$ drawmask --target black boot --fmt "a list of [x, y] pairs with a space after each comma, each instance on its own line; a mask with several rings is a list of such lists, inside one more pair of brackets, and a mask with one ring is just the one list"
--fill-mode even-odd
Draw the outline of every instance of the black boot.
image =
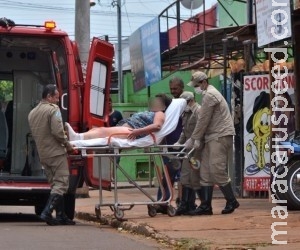
[[[196, 196], [195, 190], [191, 188], [189, 188], [188, 204], [187, 206], [188, 208], [188, 212], [193, 211], [196, 209], [197, 205], [195, 204]], [[186, 214], [188, 214], [187, 212]]]
[[46, 205], [40, 216], [41, 219], [45, 221], [48, 225], [58, 225], [59, 223], [56, 219], [52, 217], [53, 210], [56, 209], [57, 206], [59, 201], [59, 195], [57, 194], [50, 194]]
[[59, 223], [61, 225], [75, 225], [76, 223], [72, 220], [71, 220], [66, 216], [65, 212], [64, 201], [64, 197], [61, 195], [59, 195], [59, 201], [58, 205], [56, 209], [56, 219]]
[[182, 186], [182, 195], [181, 200], [178, 207], [176, 211], [176, 214], [174, 215], [182, 215], [188, 212], [188, 205], [189, 195], [190, 189], [184, 186]]
[[234, 212], [235, 209], [239, 207], [239, 203], [236, 199], [233, 193], [232, 187], [230, 182], [224, 186], [219, 186], [220, 189], [224, 195], [225, 198], [227, 202], [225, 207], [222, 211], [222, 214], [229, 214], [233, 212]]
[[190, 212], [189, 215], [193, 215], [191, 216], [198, 215], [211, 215], [213, 214], [212, 209], [211, 202], [212, 204], [213, 186], [202, 186], [200, 190], [200, 197], [201, 203], [196, 209], [196, 210]]

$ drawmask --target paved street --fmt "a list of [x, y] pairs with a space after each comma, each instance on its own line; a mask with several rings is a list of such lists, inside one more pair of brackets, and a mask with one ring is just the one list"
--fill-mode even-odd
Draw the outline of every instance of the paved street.
[[95, 224], [90, 224], [78, 221], [76, 226], [60, 226], [50, 227], [41, 222], [37, 216], [33, 215], [33, 208], [27, 207], [4, 207], [0, 206], [0, 249], [19, 250], [30, 250], [41, 249], [46, 250], [59, 249], [63, 250], [74, 249], [82, 250], [105, 249], [120, 249], [124, 250], [129, 249], [144, 249], [151, 250], [160, 248], [155, 241], [147, 240], [141, 236], [132, 236], [131, 234], [121, 233], [109, 227], [101, 226], [101, 229]]
[[[148, 217], [146, 206], [137, 206], [126, 212], [124, 217], [129, 220], [116, 226], [123, 230], [113, 229], [117, 224], [109, 225], [77, 220], [77, 226], [60, 226], [52, 227], [48, 226], [33, 214], [33, 207], [10, 207], [0, 206], [0, 249], [24, 250], [47, 249], [67, 249], [89, 250], [98, 249], [168, 249], [163, 245], [156, 242], [164, 242], [168, 245], [176, 244], [176, 249], [214, 249], [248, 249], [265, 250], [282, 249], [281, 245], [273, 246], [270, 241], [271, 230], [270, 226], [274, 220], [269, 213], [273, 205], [264, 199], [240, 199], [241, 207], [231, 215], [223, 216], [219, 214], [224, 204], [224, 199], [213, 199], [215, 216], [194, 217], [184, 216], [170, 218], [166, 215], [158, 214], [155, 218]], [[279, 238], [288, 240], [288, 244], [283, 247], [290, 250], [299, 250], [299, 211], [290, 211], [286, 221], [288, 225], [284, 228], [288, 233]], [[94, 216], [94, 205], [99, 201], [98, 190], [90, 191], [91, 198], [85, 199], [78, 199], [75, 204], [78, 217], [83, 214]], [[134, 189], [121, 189], [119, 193], [120, 201], [139, 201], [146, 200], [144, 196]], [[111, 218], [112, 212], [106, 206], [102, 211], [103, 218]], [[104, 191], [105, 200], [111, 200], [113, 193]], [[157, 189], [147, 189], [152, 195]], [[134, 235], [128, 232], [135, 231]]]
[[[287, 222], [286, 226], [277, 227], [277, 230], [286, 230], [288, 234], [275, 237], [278, 240], [287, 240], [288, 245], [284, 245], [284, 249], [289, 250], [300, 250], [300, 244], [299, 236], [300, 228], [299, 220], [300, 222], [299, 211], [289, 211], [288, 218], [282, 220], [277, 217], [272, 219], [271, 210], [275, 205], [271, 203], [266, 199], [239, 199], [241, 205], [233, 214], [225, 215], [220, 215], [225, 203], [219, 190], [215, 190], [215, 197], [213, 200], [214, 216], [182, 216], [170, 217], [166, 215], [158, 214], [153, 219], [147, 215], [147, 206], [136, 206], [130, 211], [125, 211], [125, 218], [129, 220], [124, 222], [118, 227], [123, 227], [138, 233], [147, 235], [160, 241], [163, 240], [175, 245], [181, 249], [202, 249], [217, 250], [224, 249], [279, 250], [283, 249], [283, 245], [272, 245], [271, 240], [271, 226], [273, 222]], [[98, 190], [90, 191], [90, 199], [77, 199], [76, 204], [77, 216], [84, 215], [91, 220], [95, 214], [94, 210], [95, 204], [99, 202]], [[138, 201], [144, 201], [148, 199], [136, 189], [119, 189], [118, 195], [121, 202]], [[102, 207], [102, 217], [107, 218], [113, 217], [112, 213], [108, 207]], [[107, 202], [113, 200], [113, 192], [103, 191], [103, 200]], [[157, 190], [157, 188], [145, 189], [154, 196]]]

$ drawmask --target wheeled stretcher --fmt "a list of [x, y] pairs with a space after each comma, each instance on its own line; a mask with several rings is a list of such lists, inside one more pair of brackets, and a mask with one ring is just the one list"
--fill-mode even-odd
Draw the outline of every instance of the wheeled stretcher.
[[[103, 168], [108, 166], [103, 166], [99, 163], [98, 175], [99, 173], [99, 204], [95, 205], [95, 210], [97, 217], [101, 217], [101, 206], [109, 206], [117, 219], [121, 220], [124, 215], [124, 211], [132, 209], [136, 205], [147, 205], [148, 209], [148, 214], [152, 217], [156, 215], [156, 209], [158, 205], [167, 206], [167, 212], [169, 216], [174, 216], [176, 211], [174, 207], [171, 205], [172, 197], [172, 186], [167, 167], [162, 164], [162, 156], [168, 157], [173, 160], [175, 159], [180, 160], [189, 156], [189, 153], [183, 151], [179, 148], [175, 152], [168, 150], [174, 146], [172, 145], [161, 145], [163, 138], [170, 133], [174, 131], [178, 123], [180, 117], [186, 106], [186, 101], [183, 99], [174, 99], [168, 108], [165, 113], [166, 115], [165, 121], [160, 131], [136, 140], [131, 140], [116, 138], [112, 136], [108, 138], [103, 138], [88, 140], [73, 141], [71, 142], [80, 152], [82, 157], [108, 157], [112, 163], [115, 183], [114, 188], [114, 202], [106, 202], [103, 200], [102, 189], [102, 183], [101, 183]], [[157, 179], [162, 192], [162, 197], [159, 201], [150, 194], [129, 176], [129, 175], [118, 162], [118, 157], [122, 157], [139, 156], [137, 155], [149, 156], [149, 167], [151, 172], [154, 167], [154, 173], [156, 173]], [[118, 187], [117, 183], [118, 177], [117, 175], [118, 169], [128, 180], [132, 184], [144, 194], [148, 199], [145, 201], [137, 201], [119, 202], [118, 195]], [[171, 195], [166, 199], [166, 191], [163, 186], [162, 179], [163, 173], [166, 178], [167, 188]], [[129, 152], [135, 149], [144, 149], [139, 152]], [[163, 165], [161, 172], [159, 165]], [[160, 163], [156, 163], [159, 159]]]
[[[99, 165], [98, 173], [99, 175], [99, 204], [95, 205], [95, 210], [97, 217], [101, 217], [101, 212], [100, 208], [103, 206], [109, 206], [114, 213], [115, 217], [120, 220], [123, 218], [125, 210], [131, 210], [136, 205], [148, 205], [148, 212], [149, 216], [154, 217], [156, 214], [157, 205], [167, 206], [167, 214], [174, 217], [176, 210], [171, 204], [172, 198], [173, 197], [172, 186], [167, 167], [164, 164], [161, 172], [157, 159], [158, 157], [162, 163], [162, 156], [170, 157], [173, 161], [174, 159], [181, 160], [188, 157], [188, 153], [183, 153], [182, 151], [170, 152], [168, 150], [172, 145], [160, 145], [154, 146], [145, 147], [143, 153], [132, 153], [128, 151], [128, 148], [112, 147], [100, 147], [78, 148], [81, 152], [82, 157], [108, 157], [112, 163], [115, 183], [114, 188], [114, 201], [110, 203], [103, 201], [102, 188], [102, 176], [103, 166]], [[154, 169], [154, 173], [156, 174], [158, 182], [162, 192], [162, 197], [159, 201], [154, 197], [136, 182], [135, 182], [116, 160], [120, 157], [124, 157], [137, 156], [142, 154], [149, 157], [149, 167]], [[133, 186], [140, 190], [148, 199], [147, 201], [137, 201], [119, 202], [118, 198], [117, 171], [118, 169]], [[167, 187], [164, 187], [162, 181], [162, 175], [165, 175]], [[166, 191], [169, 191], [170, 195], [166, 200]], [[136, 149], [135, 147], [130, 149]], [[152, 163], [154, 163], [152, 167]]]

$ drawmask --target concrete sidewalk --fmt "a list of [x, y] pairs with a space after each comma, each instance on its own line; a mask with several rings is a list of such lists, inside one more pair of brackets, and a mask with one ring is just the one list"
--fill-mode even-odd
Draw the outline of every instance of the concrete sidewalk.
[[[152, 218], [148, 216], [147, 206], [143, 205], [135, 206], [131, 211], [125, 211], [124, 217], [127, 221], [120, 222], [114, 219], [113, 212], [107, 207], [101, 207], [102, 220], [97, 220], [95, 213], [95, 204], [99, 204], [99, 194], [97, 190], [90, 191], [90, 198], [84, 199], [77, 199], [76, 204], [76, 214], [77, 218], [82, 219], [96, 221], [116, 227], [120, 230], [125, 230], [151, 237], [163, 243], [167, 243], [171, 248], [182, 249], [262, 249], [266, 250], [273, 249], [300, 249], [300, 215], [299, 211], [290, 211], [286, 220], [288, 226], [282, 226], [281, 229], [287, 231], [287, 235], [276, 236], [276, 240], [288, 240], [288, 245], [271, 245], [271, 224], [274, 222], [283, 222], [280, 218], [273, 219], [271, 215], [271, 210], [274, 205], [265, 199], [239, 199], [241, 206], [233, 214], [227, 215], [220, 215], [221, 211], [225, 204], [225, 200], [216, 198], [213, 201], [214, 216], [186, 216], [170, 217], [167, 215], [157, 214], [157, 216]], [[129, 189], [120, 189], [118, 193], [120, 202], [141, 201], [148, 201], [146, 197], [136, 189], [131, 188]], [[109, 202], [113, 201], [113, 192], [104, 191], [103, 196], [104, 201]], [[147, 188], [145, 189], [155, 197], [157, 188]]]

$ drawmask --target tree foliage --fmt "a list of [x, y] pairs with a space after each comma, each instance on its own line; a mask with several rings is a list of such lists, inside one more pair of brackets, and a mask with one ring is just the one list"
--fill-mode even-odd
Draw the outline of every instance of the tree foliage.
[[11, 81], [0, 80], [0, 102], [5, 102], [11, 100], [12, 100], [13, 96], [13, 82]]

